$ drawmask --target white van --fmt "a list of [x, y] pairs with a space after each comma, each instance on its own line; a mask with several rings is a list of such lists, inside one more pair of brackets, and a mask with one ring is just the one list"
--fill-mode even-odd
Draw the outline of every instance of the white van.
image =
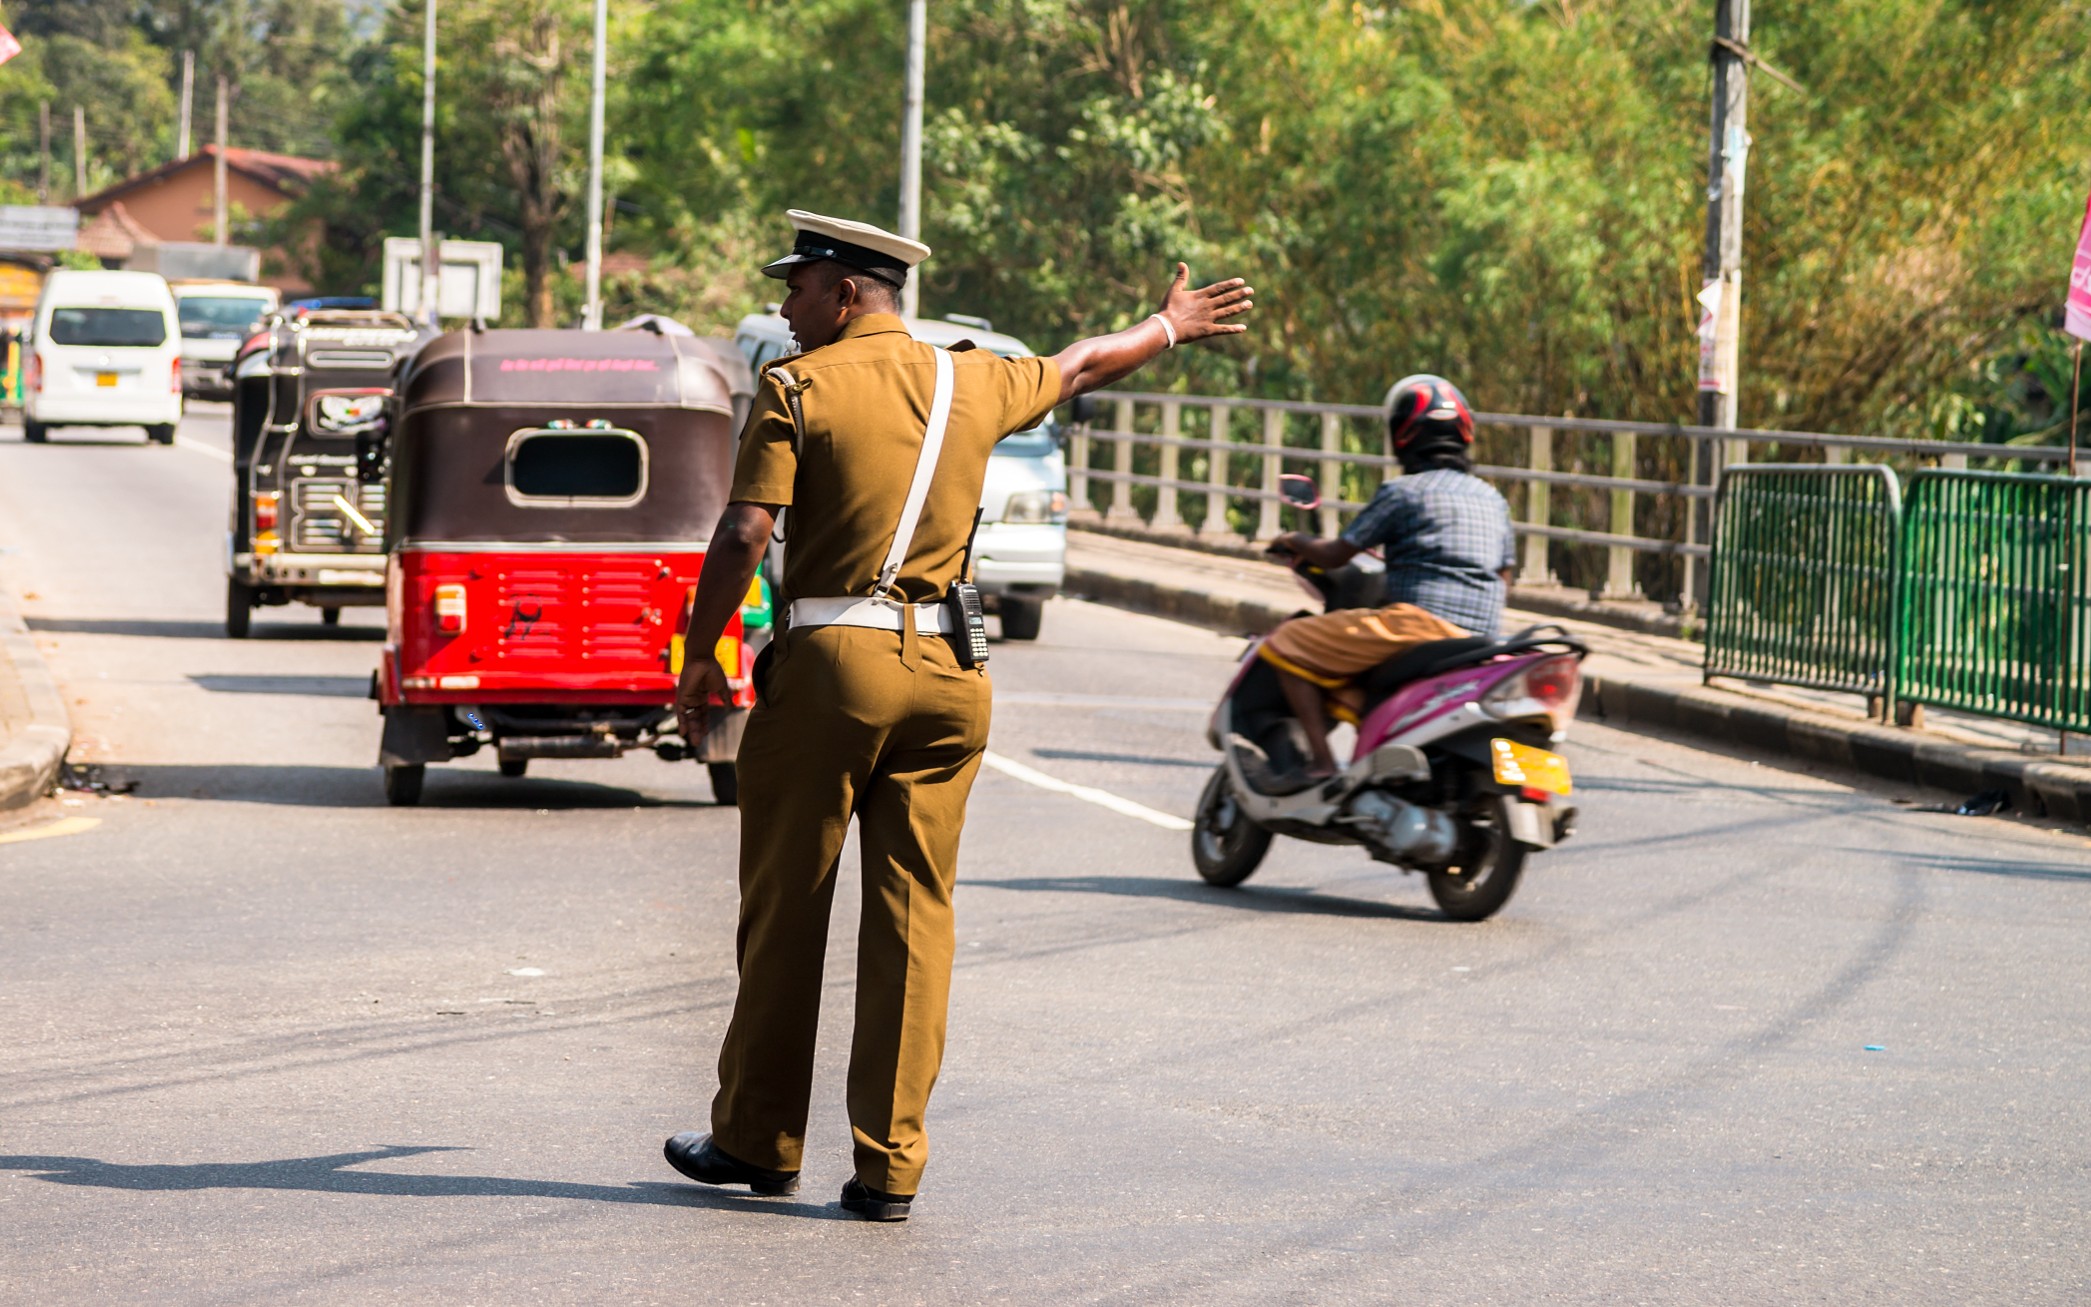
[[152, 272], [57, 269], [46, 277], [30, 331], [23, 404], [25, 440], [43, 443], [50, 428], [76, 426], [141, 426], [151, 441], [171, 445], [182, 410], [180, 332], [174, 298], [165, 280]]
[[172, 284], [181, 332], [182, 386], [186, 396], [211, 399], [230, 399], [233, 387], [226, 371], [240, 344], [257, 330], [264, 318], [280, 306], [280, 294], [275, 288], [239, 282], [182, 281]]
[[[997, 445], [988, 463], [981, 500], [982, 514], [974, 548], [974, 577], [989, 611], [998, 613], [1003, 637], [1031, 641], [1040, 633], [1045, 602], [1060, 590], [1065, 573], [1068, 498], [1065, 458], [1049, 424], [1008, 436]], [[1017, 338], [995, 332], [984, 319], [955, 316], [944, 320], [909, 319], [908, 332], [922, 342], [945, 348], [964, 340], [1005, 357], [1027, 357], [1033, 352]], [[767, 363], [797, 351], [789, 326], [775, 311], [743, 318], [736, 329], [735, 342], [757, 372]]]

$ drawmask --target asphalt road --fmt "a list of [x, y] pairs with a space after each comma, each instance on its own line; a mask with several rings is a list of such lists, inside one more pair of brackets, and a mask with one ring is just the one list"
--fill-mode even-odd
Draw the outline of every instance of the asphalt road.
[[[141, 782], [135, 795], [48, 804], [0, 831], [0, 855], [0, 1301], [52, 1303], [669, 1302], [2052, 1303], [2085, 1301], [2091, 845], [2032, 823], [1919, 813], [1894, 792], [1580, 723], [1569, 751], [1579, 774], [1584, 833], [1535, 865], [1504, 915], [1478, 927], [1440, 919], [1419, 882], [1345, 852], [1283, 842], [1243, 890], [1202, 887], [1180, 830], [989, 769], [966, 837], [951, 1047], [931, 1118], [935, 1154], [914, 1221], [891, 1228], [838, 1219], [849, 1144], [841, 1104], [856, 891], [843, 875], [805, 1191], [787, 1201], [683, 1185], [658, 1157], [663, 1136], [703, 1122], [732, 981], [736, 811], [713, 806], [701, 769], [646, 758], [544, 765], [510, 782], [485, 757], [432, 770], [424, 808], [383, 807], [366, 685], [378, 638], [374, 611], [328, 633], [308, 609], [263, 612], [249, 642], [222, 639], [223, 411], [192, 417], [175, 448], [62, 432], [45, 448], [0, 430], [0, 558], [75, 705], [81, 756]], [[997, 645], [995, 753], [1036, 772], [1184, 817], [1212, 761], [1200, 731], [1239, 642], [1071, 601], [1058, 601], [1036, 646]]]

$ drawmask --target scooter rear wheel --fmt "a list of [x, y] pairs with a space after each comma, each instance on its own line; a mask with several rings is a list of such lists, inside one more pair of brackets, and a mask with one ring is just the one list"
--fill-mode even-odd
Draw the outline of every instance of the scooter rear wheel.
[[1520, 878], [1527, 850], [1511, 836], [1503, 806], [1508, 800], [1497, 799], [1482, 811], [1470, 814], [1459, 866], [1455, 868], [1427, 873], [1428, 888], [1434, 901], [1451, 920], [1476, 923], [1493, 915], [1509, 901]]
[[1209, 884], [1224, 887], [1238, 886], [1256, 870], [1271, 844], [1272, 834], [1248, 818], [1230, 789], [1225, 765], [1217, 768], [1202, 791], [1194, 817], [1191, 838], [1193, 862], [1199, 874]]

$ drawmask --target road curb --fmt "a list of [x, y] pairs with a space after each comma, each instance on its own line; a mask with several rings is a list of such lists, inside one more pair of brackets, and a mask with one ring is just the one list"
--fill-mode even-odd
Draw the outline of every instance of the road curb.
[[[1775, 703], [1698, 684], [1679, 685], [1588, 672], [1584, 679], [1580, 712], [1589, 719], [1669, 729], [1760, 752], [1835, 765], [1883, 779], [1965, 795], [2000, 790], [2008, 794], [2017, 811], [2091, 825], [2091, 766], [1964, 744], [1952, 740]], [[1305, 608], [1286, 608], [1263, 602], [1204, 593], [1145, 578], [1126, 577], [1070, 563], [1065, 588], [1095, 600], [1231, 634], [1259, 632]]]
[[23, 806], [51, 791], [73, 736], [63, 697], [32, 637], [7, 596], [0, 593], [0, 677], [15, 680], [28, 707], [28, 719], [0, 738], [0, 811]]

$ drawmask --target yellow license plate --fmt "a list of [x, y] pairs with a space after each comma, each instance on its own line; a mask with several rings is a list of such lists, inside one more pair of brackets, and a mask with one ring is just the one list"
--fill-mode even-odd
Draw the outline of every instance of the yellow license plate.
[[1498, 737], [1491, 742], [1494, 778], [1499, 784], [1540, 790], [1552, 794], [1566, 796], [1572, 792], [1570, 772], [1565, 759], [1554, 753]]
[[98, 387], [112, 388], [118, 385], [118, 373], [105, 371], [96, 373], [96, 383]]

